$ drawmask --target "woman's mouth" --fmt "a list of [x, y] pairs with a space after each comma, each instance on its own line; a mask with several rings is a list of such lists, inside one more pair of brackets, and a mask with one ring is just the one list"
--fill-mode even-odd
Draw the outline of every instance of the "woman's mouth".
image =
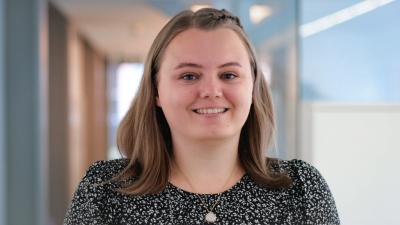
[[228, 108], [202, 108], [198, 109], [193, 109], [192, 111], [198, 114], [214, 114], [223, 113], [229, 110]]

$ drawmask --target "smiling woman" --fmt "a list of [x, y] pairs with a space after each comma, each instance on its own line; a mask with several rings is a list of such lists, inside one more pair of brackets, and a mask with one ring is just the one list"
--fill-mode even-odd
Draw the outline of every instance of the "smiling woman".
[[[252, 101], [253, 79], [249, 56], [239, 37], [230, 28], [221, 28], [209, 31], [196, 28], [192, 28], [178, 34], [169, 44], [164, 54], [164, 59], [161, 63], [157, 80], [158, 91], [157, 104], [162, 110], [168, 122], [171, 132], [175, 156], [178, 157], [188, 151], [182, 142], [191, 141], [190, 146], [199, 146], [198, 150], [202, 155], [204, 151], [209, 151], [209, 155], [218, 152], [212, 149], [204, 150], [203, 145], [211, 141], [219, 141], [223, 143], [227, 140], [239, 140], [240, 132], [248, 116]], [[237, 147], [229, 146], [232, 151], [237, 151]], [[189, 154], [194, 154], [194, 147]]]
[[340, 224], [333, 198], [325, 181], [314, 167], [300, 160], [287, 161], [266, 157], [264, 153], [270, 143], [274, 129], [274, 117], [270, 93], [256, 59], [254, 51], [237, 17], [226, 11], [207, 8], [196, 12], [184, 11], [175, 16], [158, 34], [149, 52], [139, 90], [129, 110], [120, 125], [118, 133], [118, 147], [126, 155], [126, 159], [98, 162], [91, 166], [79, 186], [63, 224], [202, 224], [206, 223], [227, 224]]

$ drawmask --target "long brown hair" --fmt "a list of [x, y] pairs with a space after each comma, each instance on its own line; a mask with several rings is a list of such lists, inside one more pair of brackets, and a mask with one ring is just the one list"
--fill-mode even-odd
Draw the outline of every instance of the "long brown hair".
[[117, 141], [118, 147], [123, 154], [129, 158], [129, 163], [125, 168], [116, 178], [135, 176], [134, 182], [119, 190], [125, 193], [141, 195], [161, 192], [167, 185], [170, 172], [170, 165], [172, 154], [172, 143], [170, 129], [161, 108], [156, 105], [157, 87], [157, 76], [164, 51], [172, 39], [181, 32], [190, 28], [196, 28], [206, 30], [211, 30], [224, 27], [231, 29], [241, 38], [248, 52], [254, 78], [253, 101], [249, 115], [242, 129], [239, 142], [239, 158], [248, 175], [258, 184], [265, 187], [281, 188], [290, 186], [292, 181], [287, 175], [279, 172], [272, 172], [271, 165], [275, 161], [265, 157], [264, 152], [271, 142], [275, 125], [273, 109], [269, 88], [257, 63], [254, 50], [241, 25], [239, 18], [224, 10], [219, 10], [211, 8], [207, 8], [194, 12], [187, 10], [178, 14], [167, 23], [156, 37], [147, 56], [144, 67], [144, 72], [138, 92], [125, 116], [120, 124], [117, 135]]

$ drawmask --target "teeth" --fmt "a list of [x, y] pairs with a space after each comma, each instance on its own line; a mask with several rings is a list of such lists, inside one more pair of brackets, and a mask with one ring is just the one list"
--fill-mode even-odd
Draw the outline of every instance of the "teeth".
[[202, 114], [212, 114], [221, 113], [225, 111], [225, 108], [208, 108], [206, 109], [199, 109], [193, 110], [197, 113]]

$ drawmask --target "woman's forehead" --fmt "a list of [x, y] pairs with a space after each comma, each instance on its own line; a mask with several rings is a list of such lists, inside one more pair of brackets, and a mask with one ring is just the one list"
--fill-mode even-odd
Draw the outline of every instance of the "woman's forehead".
[[180, 33], [171, 41], [167, 47], [163, 58], [166, 63], [180, 64], [181, 63], [191, 63], [211, 65], [215, 65], [217, 66], [231, 62], [237, 62], [241, 64], [246, 64], [249, 60], [248, 51], [240, 37], [236, 33], [236, 32], [228, 28], [221, 28], [210, 30], [203, 30], [195, 28], [191, 28]]

